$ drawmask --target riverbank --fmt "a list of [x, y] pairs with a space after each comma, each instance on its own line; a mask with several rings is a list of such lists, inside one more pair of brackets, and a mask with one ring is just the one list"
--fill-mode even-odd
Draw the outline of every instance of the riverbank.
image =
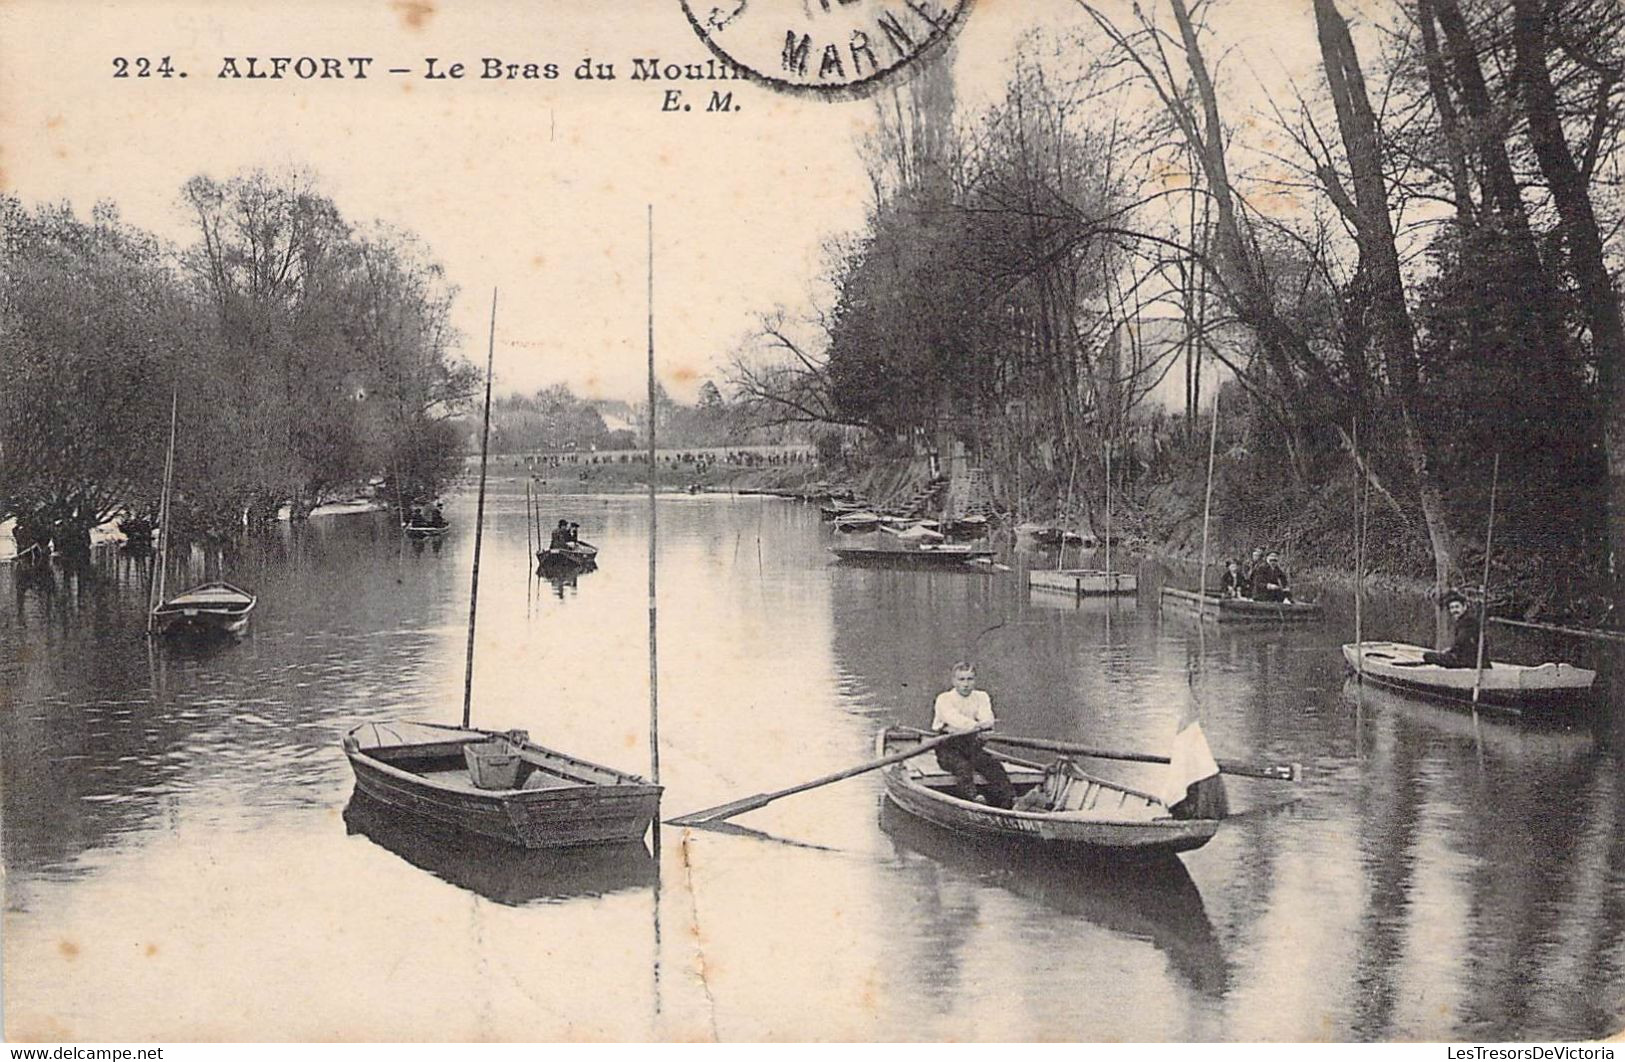
[[[1227, 557], [1245, 561], [1253, 549], [1278, 550], [1293, 577], [1352, 592], [1357, 585], [1430, 599], [1434, 591], [1432, 554], [1419, 529], [1391, 507], [1372, 504], [1365, 518], [1364, 578], [1356, 577], [1359, 485], [1351, 474], [1326, 483], [1318, 497], [1298, 506], [1266, 505], [1258, 499], [1230, 499], [1224, 481], [1217, 482], [1205, 539], [1210, 573], [1215, 582]], [[1494, 616], [1590, 629], [1609, 627], [1614, 587], [1596, 560], [1535, 543], [1504, 541], [1498, 531], [1488, 577], [1489, 609]], [[1193, 467], [1156, 483], [1133, 483], [1113, 499], [1112, 535], [1125, 550], [1194, 566], [1203, 555], [1206, 470]], [[928, 478], [923, 461], [891, 458], [828, 479], [844, 484], [879, 510], [902, 505]], [[1078, 499], [1071, 512], [1060, 495], [1027, 493], [1023, 509], [1011, 519], [1054, 526], [1095, 537], [1103, 530], [1104, 512], [1093, 513], [1101, 523], [1092, 527], [1087, 499]], [[1471, 534], [1458, 535], [1459, 568], [1451, 582], [1459, 590], [1475, 597], [1484, 579], [1482, 548]]]

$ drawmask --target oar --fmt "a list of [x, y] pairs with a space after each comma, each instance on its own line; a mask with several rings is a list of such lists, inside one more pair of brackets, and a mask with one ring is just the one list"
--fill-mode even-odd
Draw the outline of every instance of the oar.
[[940, 745], [958, 735], [945, 734], [921, 742], [905, 750], [784, 789], [750, 796], [667, 820], [667, 825], [694, 826], [729, 818], [742, 813], [760, 808], [782, 797], [816, 788], [913, 758]]
[[[1169, 757], [1149, 754], [1096, 749], [1073, 743], [1042, 739], [1001, 735], [988, 735], [987, 741], [1024, 748], [1031, 748], [1096, 758], [1146, 763], [1169, 764]], [[1258, 765], [1223, 759], [1215, 761], [1223, 773], [1260, 779], [1297, 782], [1301, 780], [1302, 770], [1300, 764]]]

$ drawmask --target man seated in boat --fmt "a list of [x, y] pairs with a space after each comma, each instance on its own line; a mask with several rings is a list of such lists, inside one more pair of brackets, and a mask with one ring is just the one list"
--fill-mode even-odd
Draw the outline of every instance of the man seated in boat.
[[1287, 574], [1279, 563], [1279, 554], [1273, 550], [1266, 554], [1263, 563], [1252, 571], [1250, 578], [1251, 597], [1257, 601], [1290, 603], [1292, 599]]
[[447, 524], [441, 503], [435, 503], [429, 518], [429, 526], [436, 527], [443, 527]]
[[[1456, 591], [1450, 591], [1443, 597], [1442, 601], [1453, 622], [1452, 640], [1448, 648], [1442, 651], [1424, 651], [1421, 662], [1449, 668], [1476, 668], [1479, 664], [1480, 625], [1477, 618], [1471, 614], [1466, 599]], [[1487, 667], [1491, 662], [1487, 639], [1484, 644], [1482, 663]]]
[[579, 524], [572, 521], [569, 525], [569, 537], [568, 541], [571, 546], [576, 546], [579, 542]]
[[1219, 585], [1219, 593], [1222, 598], [1241, 598], [1245, 596], [1246, 582], [1240, 571], [1239, 562], [1234, 559], [1230, 559], [1226, 562], [1226, 568]]
[[1256, 596], [1254, 590], [1257, 585], [1254, 579], [1254, 574], [1263, 566], [1265, 554], [1263, 548], [1253, 548], [1242, 574], [1242, 597], [1252, 598]]
[[1002, 764], [982, 747], [982, 733], [993, 728], [996, 721], [988, 694], [976, 688], [976, 670], [972, 663], [962, 660], [953, 668], [953, 688], [940, 694], [935, 701], [932, 731], [960, 735], [935, 748], [938, 764], [957, 778], [956, 795], [967, 801], [977, 800], [976, 774], [980, 774], [987, 784], [987, 804], [1008, 810], [1014, 803], [1014, 791]]
[[570, 542], [570, 523], [565, 519], [560, 519], [557, 526], [553, 530], [550, 537], [549, 550], [563, 550], [568, 549]]

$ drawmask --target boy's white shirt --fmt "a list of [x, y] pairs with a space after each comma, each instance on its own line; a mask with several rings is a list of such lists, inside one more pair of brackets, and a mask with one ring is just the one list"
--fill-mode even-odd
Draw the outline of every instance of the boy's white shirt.
[[962, 695], [954, 688], [939, 695], [935, 703], [932, 729], [953, 732], [967, 732], [975, 730], [980, 726], [994, 723], [995, 719], [989, 695], [983, 690], [972, 690], [969, 695]]

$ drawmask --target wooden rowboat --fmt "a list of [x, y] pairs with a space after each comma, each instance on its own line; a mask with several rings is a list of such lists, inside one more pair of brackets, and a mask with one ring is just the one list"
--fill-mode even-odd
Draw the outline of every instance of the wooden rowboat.
[[856, 510], [841, 514], [834, 521], [836, 531], [847, 533], [856, 533], [876, 530], [881, 525], [882, 517], [878, 514], [865, 510]]
[[357, 790], [391, 809], [528, 849], [623, 844], [641, 840], [658, 811], [662, 788], [642, 778], [531, 743], [524, 731], [497, 732], [429, 723], [388, 721], [360, 724], [348, 732], [342, 744], [354, 772]]
[[1250, 622], [1255, 623], [1311, 621], [1321, 619], [1322, 609], [1318, 602], [1272, 602], [1241, 598], [1226, 598], [1211, 594], [1205, 595], [1165, 586], [1160, 593], [1163, 607], [1196, 615], [1208, 622]]
[[858, 547], [834, 546], [829, 549], [842, 561], [864, 564], [902, 566], [957, 566], [969, 561], [990, 559], [995, 554], [991, 547], [968, 544], [923, 542], [916, 545], [900, 545], [888, 547]]
[[194, 587], [162, 603], [152, 611], [154, 629], [160, 633], [238, 634], [245, 630], [257, 602], [255, 595], [234, 585], [221, 581], [214, 581]]
[[1135, 595], [1137, 591], [1137, 575], [1132, 572], [1111, 572], [1089, 569], [1044, 569], [1029, 571], [1027, 584], [1033, 589], [1068, 594], [1076, 597], [1118, 595]]
[[536, 555], [539, 566], [545, 572], [574, 572], [590, 570], [596, 568], [597, 547], [584, 543], [576, 543], [568, 547], [539, 550]]
[[1422, 662], [1423, 647], [1401, 643], [1368, 641], [1341, 646], [1349, 670], [1367, 680], [1417, 695], [1459, 702], [1472, 702], [1475, 683], [1479, 685], [1479, 703], [1482, 708], [1521, 715], [1527, 709], [1553, 709], [1572, 705], [1584, 700], [1596, 677], [1596, 672], [1563, 663], [1524, 665], [1496, 661], [1482, 668], [1448, 668]]
[[[1068, 760], [1057, 766], [1067, 773], [1057, 796], [1060, 810], [1006, 810], [962, 799], [952, 794], [955, 777], [942, 769], [930, 753], [886, 768], [883, 777], [888, 798], [905, 812], [950, 831], [978, 839], [1032, 842], [1058, 850], [1145, 855], [1176, 853], [1200, 848], [1216, 834], [1221, 821], [1217, 819], [1175, 819], [1161, 798], [1084, 773]], [[990, 749], [1005, 764], [1020, 805], [1028, 793], [1054, 783], [1051, 773]], [[876, 757], [896, 754], [931, 737], [909, 728], [884, 729], [876, 738]]]
[[820, 511], [822, 519], [826, 521], [834, 521], [846, 515], [863, 511], [865, 507], [859, 502], [847, 500], [834, 500], [829, 504], [821, 506]]
[[412, 538], [434, 538], [446, 535], [450, 529], [450, 524], [430, 525], [407, 523], [403, 523], [402, 528], [404, 534]]

